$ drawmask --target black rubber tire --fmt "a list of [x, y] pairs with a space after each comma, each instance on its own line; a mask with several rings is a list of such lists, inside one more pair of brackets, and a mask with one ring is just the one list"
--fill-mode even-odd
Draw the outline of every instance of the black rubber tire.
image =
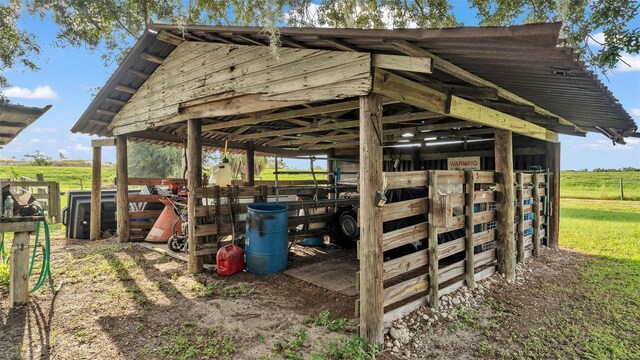
[[173, 236], [168, 240], [167, 245], [169, 250], [177, 253], [182, 252], [182, 250], [179, 244], [178, 243], [177, 238], [176, 240]]
[[338, 209], [333, 217], [330, 225], [331, 235], [334, 243], [343, 247], [350, 248], [355, 247], [357, 242], [359, 239], [359, 228], [357, 222], [357, 213], [350, 207], [344, 207]]

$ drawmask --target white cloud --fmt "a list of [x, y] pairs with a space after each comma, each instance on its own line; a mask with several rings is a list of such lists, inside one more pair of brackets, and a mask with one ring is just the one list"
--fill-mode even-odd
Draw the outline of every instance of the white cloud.
[[36, 138], [31, 138], [30, 140], [29, 138], [28, 144], [36, 144], [41, 142], [43, 140]]
[[74, 151], [87, 152], [92, 150], [92, 147], [80, 144], [77, 144], [73, 147], [66, 147]]
[[602, 47], [603, 44], [605, 44], [605, 40], [604, 33], [600, 32], [592, 35], [587, 40], [588, 45], [598, 48]]
[[41, 133], [43, 134], [56, 132], [58, 130], [55, 128], [47, 128], [37, 127], [33, 127], [28, 129], [30, 130], [28, 131], [35, 133]]
[[604, 151], [625, 151], [634, 150], [636, 147], [636, 145], [640, 145], [640, 139], [632, 138], [628, 138], [624, 140], [628, 143], [625, 145], [620, 145], [618, 144], [614, 146], [610, 140], [604, 139], [599, 139], [594, 142], [579, 144], [578, 147], [581, 148], [585, 148], [589, 150]]
[[621, 57], [621, 61], [618, 62], [616, 69], [621, 72], [625, 72], [640, 71], [640, 54], [631, 55], [633, 54], [622, 53]]
[[48, 84], [44, 86], [39, 86], [32, 90], [28, 88], [14, 87], [9, 88], [3, 91], [4, 95], [9, 98], [36, 99], [49, 99], [53, 100], [57, 99], [58, 95]]
[[632, 108], [631, 111], [631, 115], [636, 117], [640, 117], [640, 108]]

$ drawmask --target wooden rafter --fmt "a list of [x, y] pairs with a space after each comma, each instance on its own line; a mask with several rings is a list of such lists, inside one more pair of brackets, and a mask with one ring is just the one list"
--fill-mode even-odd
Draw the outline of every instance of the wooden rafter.
[[144, 60], [160, 65], [158, 64], [162, 64], [164, 61], [164, 59], [158, 56], [154, 55], [145, 52], [139, 55], [142, 60]]
[[578, 127], [570, 121], [558, 115], [539, 106], [534, 103], [511, 92], [460, 67], [430, 52], [404, 40], [390, 40], [389, 43], [402, 52], [411, 56], [422, 56], [432, 58], [434, 68], [452, 75], [473, 85], [483, 87], [490, 87], [497, 90], [499, 96], [515, 103], [520, 104], [534, 106], [537, 112], [543, 115], [549, 116], [558, 117], [563, 124], [576, 126], [579, 131], [585, 131]]

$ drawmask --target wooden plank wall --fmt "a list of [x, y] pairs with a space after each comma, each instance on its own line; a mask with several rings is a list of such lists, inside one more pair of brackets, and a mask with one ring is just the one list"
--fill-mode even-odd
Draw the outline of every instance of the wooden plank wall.
[[371, 57], [370, 53], [345, 52], [290, 48], [280, 48], [276, 57], [269, 47], [197, 42], [183, 42], [171, 53], [114, 118], [113, 127], [116, 134], [142, 130], [149, 127], [184, 120], [178, 115], [203, 110], [202, 106], [206, 106], [206, 117], [234, 115], [305, 103], [349, 98], [369, 94], [371, 87]]
[[[446, 295], [465, 285], [474, 286], [475, 282], [491, 275], [496, 271], [495, 229], [496, 225], [495, 173], [490, 171], [456, 171], [434, 170], [421, 171], [384, 172], [384, 182], [387, 189], [418, 188], [426, 189], [431, 182], [437, 184], [436, 195], [450, 198], [445, 202], [451, 206], [439, 206], [440, 210], [444, 209], [444, 225], [437, 227], [437, 267], [430, 266], [429, 250], [425, 246], [429, 237], [429, 226], [426, 215], [431, 211], [427, 197], [386, 204], [383, 208], [384, 221], [396, 220], [418, 215], [425, 215], [425, 221], [384, 233], [383, 250], [388, 251], [421, 240], [425, 249], [384, 262], [384, 288], [385, 322], [393, 321], [421, 306], [431, 305], [429, 299], [435, 290], [438, 296]], [[522, 199], [517, 212], [521, 219], [515, 222], [524, 230], [517, 234], [523, 245], [523, 259], [538, 253], [545, 235], [545, 216], [546, 176], [542, 173], [518, 173], [517, 178], [523, 181], [516, 186], [517, 198]], [[436, 271], [437, 289], [430, 287], [432, 271]], [[434, 174], [437, 178], [435, 182], [429, 180]], [[473, 270], [469, 269], [467, 264], [472, 264]]]

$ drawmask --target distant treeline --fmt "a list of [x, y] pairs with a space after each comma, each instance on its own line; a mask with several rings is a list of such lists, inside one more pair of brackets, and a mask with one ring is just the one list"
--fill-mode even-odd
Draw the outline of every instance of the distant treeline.
[[616, 169], [600, 168], [596, 168], [592, 170], [585, 169], [579, 170], [563, 170], [561, 171], [572, 172], [636, 172], [640, 171], [640, 168], [628, 167], [624, 167], [626, 168]]

